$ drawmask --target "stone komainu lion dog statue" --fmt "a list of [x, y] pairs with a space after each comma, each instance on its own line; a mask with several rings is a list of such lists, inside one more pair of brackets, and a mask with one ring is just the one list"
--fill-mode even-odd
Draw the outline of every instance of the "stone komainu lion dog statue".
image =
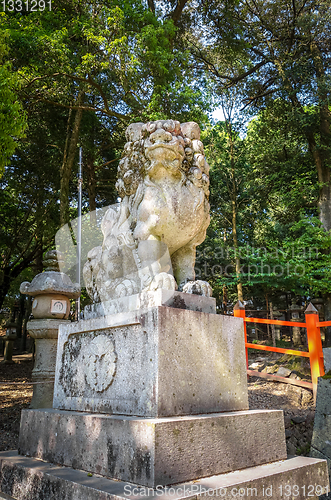
[[122, 202], [109, 208], [102, 221], [101, 228], [104, 236], [103, 245], [93, 248], [88, 254], [88, 259], [84, 267], [83, 274], [88, 293], [95, 302], [109, 300], [146, 291], [152, 291], [162, 288], [207, 296], [212, 296], [212, 289], [207, 282], [199, 280], [195, 281], [195, 262], [196, 246], [204, 241], [209, 221], [209, 167], [205, 159], [203, 145], [200, 139], [200, 128], [195, 122], [182, 123], [172, 120], [162, 120], [153, 122], [131, 124], [126, 131], [127, 142], [124, 148], [124, 153], [118, 167], [118, 180], [116, 186]]

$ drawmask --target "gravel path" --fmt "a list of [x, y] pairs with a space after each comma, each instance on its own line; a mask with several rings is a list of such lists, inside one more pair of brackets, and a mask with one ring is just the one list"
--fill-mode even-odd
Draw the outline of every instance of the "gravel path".
[[16, 363], [12, 365], [5, 365], [0, 362], [0, 450], [4, 450], [17, 449], [17, 445], [19, 433], [20, 420], [21, 410], [29, 407], [32, 396], [32, 385], [28, 384], [31, 382], [31, 373], [33, 365], [32, 361], [26, 362]]

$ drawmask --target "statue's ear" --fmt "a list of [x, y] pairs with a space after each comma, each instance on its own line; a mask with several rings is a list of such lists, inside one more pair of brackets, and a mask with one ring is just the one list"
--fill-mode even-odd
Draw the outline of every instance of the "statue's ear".
[[181, 129], [183, 136], [188, 138], [191, 140], [200, 140], [200, 135], [201, 133], [200, 128], [198, 124], [194, 122], [187, 122], [181, 124]]
[[137, 123], [133, 123], [129, 125], [125, 132], [126, 138], [128, 142], [134, 142], [139, 140], [142, 139], [142, 128], [144, 124], [144, 123], [139, 122]]

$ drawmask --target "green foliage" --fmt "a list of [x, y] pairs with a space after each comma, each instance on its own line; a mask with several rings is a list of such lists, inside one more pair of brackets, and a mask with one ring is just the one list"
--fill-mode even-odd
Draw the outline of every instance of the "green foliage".
[[5, 60], [8, 50], [6, 43], [6, 33], [1, 30], [1, 25], [4, 14], [0, 12], [0, 177], [4, 168], [11, 156], [14, 152], [17, 144], [16, 140], [24, 136], [24, 131], [27, 125], [26, 120], [26, 115], [19, 100], [18, 102], [17, 92], [19, 85], [17, 79], [17, 74], [12, 70], [12, 66], [10, 62]]
[[[205, 243], [198, 249], [197, 264], [198, 276], [211, 282], [219, 305], [226, 295], [228, 303], [237, 302], [238, 284], [242, 284], [245, 299], [253, 298], [258, 307], [268, 299], [275, 301], [283, 294], [306, 298], [330, 293], [330, 232], [322, 229], [317, 208], [323, 188], [327, 186], [330, 163], [330, 53], [329, 34], [331, 11], [329, 2], [323, 1], [316, 5], [302, 1], [258, 0], [252, 4], [239, 0], [186, 3], [178, 19], [171, 15], [183, 2], [155, 2], [155, 12], [140, 0], [106, 1], [57, 0], [50, 11], [0, 13], [0, 173], [6, 165], [1, 194], [0, 250], [3, 262], [0, 281], [12, 299], [17, 292], [18, 272], [29, 273], [38, 253], [50, 244], [59, 225], [58, 208], [61, 169], [65, 160], [77, 110], [83, 109], [78, 141], [83, 147], [84, 173], [83, 210], [116, 202], [115, 182], [117, 165], [125, 141], [124, 131], [129, 122], [173, 118], [182, 121], [197, 120], [205, 129], [202, 136], [211, 170], [211, 222]], [[77, 183], [74, 175], [69, 176], [69, 209], [71, 218], [77, 215]], [[221, 104], [228, 114], [225, 121], [213, 126], [207, 120], [213, 104]], [[244, 125], [247, 115], [232, 117], [244, 105], [248, 105], [253, 116], [246, 131]], [[240, 272], [234, 270], [239, 258]]]
[[54, 114], [42, 108], [37, 120], [30, 120], [25, 139], [18, 142], [15, 154], [10, 164], [5, 169], [4, 174], [0, 182], [0, 212], [1, 216], [0, 235], [0, 307], [7, 293], [7, 301], [13, 301], [17, 296], [20, 283], [24, 272], [27, 279], [33, 275], [28, 268], [35, 265], [33, 273], [39, 272], [42, 253], [52, 245], [58, 222], [58, 210], [57, 195], [59, 187], [56, 164], [60, 155], [49, 139], [55, 139], [61, 120]]
[[323, 376], [321, 377], [326, 380], [331, 380], [331, 370], [330, 370]]
[[[274, 302], [283, 294], [291, 293], [295, 296], [314, 297], [331, 292], [330, 281], [331, 260], [329, 250], [331, 243], [331, 234], [322, 227], [316, 208], [318, 196], [318, 181], [311, 154], [307, 147], [290, 108], [284, 101], [276, 100], [258, 114], [249, 124], [246, 136], [240, 133], [239, 124], [233, 124], [232, 166], [228, 131], [224, 122], [204, 131], [204, 141], [211, 168], [211, 222], [205, 243], [198, 249], [197, 267], [201, 277], [211, 281], [219, 304], [222, 300], [222, 296], [226, 290], [228, 301], [233, 304], [237, 301], [237, 283], [242, 283], [246, 300], [251, 297], [262, 304], [267, 296]], [[238, 248], [234, 245], [232, 224], [234, 209], [238, 227], [237, 235], [239, 244]], [[240, 277], [235, 272], [236, 257], [240, 260]]]

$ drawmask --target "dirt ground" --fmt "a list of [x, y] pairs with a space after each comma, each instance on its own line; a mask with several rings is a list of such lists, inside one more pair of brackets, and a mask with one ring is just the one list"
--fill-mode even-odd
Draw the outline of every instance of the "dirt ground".
[[[248, 383], [249, 401], [250, 409], [280, 409], [284, 411], [288, 455], [300, 454], [308, 456], [312, 433], [314, 416], [314, 406], [311, 391], [292, 385], [269, 381], [255, 377], [250, 377]], [[12, 365], [5, 365], [0, 362], [0, 450], [17, 449], [21, 410], [29, 407], [32, 396], [31, 373], [33, 366], [32, 361], [21, 360]]]
[[21, 410], [29, 407], [32, 395], [31, 375], [33, 364], [32, 360], [8, 365], [0, 363], [0, 450], [6, 450], [17, 449], [20, 421]]

